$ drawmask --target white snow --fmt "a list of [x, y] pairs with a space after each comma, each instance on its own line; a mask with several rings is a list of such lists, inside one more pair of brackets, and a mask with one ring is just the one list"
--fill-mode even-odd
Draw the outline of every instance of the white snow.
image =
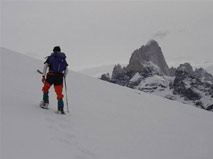
[[164, 76], [152, 75], [154, 76], [148, 77], [144, 80], [142, 80], [138, 87], [139, 89], [142, 88], [146, 87], [147, 83], [149, 85], [154, 85], [152, 84], [157, 85], [163, 84], [162, 85], [168, 86], [170, 81], [165, 79], [164, 80]]
[[154, 95], [148, 94], [124, 87], [119, 86], [70, 71], [68, 75], [67, 80], [69, 103], [71, 113], [64, 116], [55, 114], [56, 106], [56, 96], [53, 87], [50, 91], [50, 110], [42, 110], [39, 105], [42, 96], [41, 89], [42, 88], [41, 77], [35, 70], [41, 69], [43, 65], [41, 61], [1, 48], [0, 55], [2, 59], [1, 64], [1, 95], [2, 99], [1, 106], [1, 159], [57, 159], [61, 158], [78, 159], [213, 159], [212, 149], [213, 145], [212, 139], [213, 129], [213, 116], [212, 112], [205, 111], [194, 107], [165, 99]]
[[213, 76], [213, 64], [208, 66], [205, 68], [209, 73], [211, 73]]
[[153, 69], [154, 72], [159, 74], [163, 74], [158, 65], [155, 64], [151, 61], [144, 61], [143, 65], [145, 66], [143, 67], [148, 67]]
[[140, 77], [141, 79], [141, 75], [138, 73], [137, 73], [131, 78], [130, 82], [136, 82]]
[[183, 81], [186, 89], [192, 88], [191, 87], [191, 81], [189, 81], [186, 79], [184, 80]]

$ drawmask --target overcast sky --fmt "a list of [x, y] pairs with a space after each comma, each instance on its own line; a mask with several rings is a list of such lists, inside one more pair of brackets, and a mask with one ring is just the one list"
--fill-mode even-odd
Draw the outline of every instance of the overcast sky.
[[151, 39], [157, 40], [162, 49], [167, 62], [170, 66], [179, 64], [185, 62], [191, 62], [192, 64], [205, 63], [209, 63], [213, 64], [213, 2], [193, 1], [188, 2], [184, 1], [180, 2], [174, 1], [154, 1], [150, 2], [132, 1], [82, 1], [59, 1], [55, 2], [51, 1], [37, 1], [3, 0], [1, 6], [1, 26], [1, 46], [41, 59], [50, 54], [55, 45], [60, 45], [62, 50], [66, 53], [71, 69], [76, 70], [101, 65], [114, 64], [119, 63], [123, 64], [128, 62], [132, 52], [136, 49], [147, 43]]

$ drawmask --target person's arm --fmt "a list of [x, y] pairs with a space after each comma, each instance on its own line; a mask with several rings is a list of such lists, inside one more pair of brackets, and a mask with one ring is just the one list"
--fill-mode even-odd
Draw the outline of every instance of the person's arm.
[[49, 64], [45, 63], [43, 69], [42, 82], [45, 83], [46, 77], [45, 79], [46, 76], [48, 65]]
[[47, 72], [48, 65], [49, 64], [45, 63], [43, 69], [43, 77], [45, 77]]

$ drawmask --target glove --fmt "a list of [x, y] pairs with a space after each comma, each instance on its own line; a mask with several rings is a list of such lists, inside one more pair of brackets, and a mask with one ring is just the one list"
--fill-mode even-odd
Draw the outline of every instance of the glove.
[[42, 83], [45, 83], [46, 79], [45, 80], [45, 76], [42, 76]]

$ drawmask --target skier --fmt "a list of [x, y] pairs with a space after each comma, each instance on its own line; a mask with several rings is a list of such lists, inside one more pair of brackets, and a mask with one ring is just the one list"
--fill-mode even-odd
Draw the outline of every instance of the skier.
[[[66, 61], [66, 57], [65, 55], [61, 50], [59, 46], [55, 46], [57, 47], [54, 47], [53, 52], [47, 59], [44, 63], [43, 72], [42, 81], [44, 84], [43, 89], [42, 87], [43, 95], [43, 102], [42, 100], [40, 106], [45, 109], [48, 109], [49, 102], [49, 98], [48, 94], [49, 92], [49, 88], [52, 86], [50, 85], [54, 85], [54, 88], [57, 95], [58, 105], [58, 112], [62, 114], [66, 114], [64, 112], [64, 106], [63, 97], [64, 97], [62, 93], [63, 89], [63, 76], [65, 79], [68, 72], [68, 65]], [[49, 66], [49, 71], [46, 75], [47, 69]]]

